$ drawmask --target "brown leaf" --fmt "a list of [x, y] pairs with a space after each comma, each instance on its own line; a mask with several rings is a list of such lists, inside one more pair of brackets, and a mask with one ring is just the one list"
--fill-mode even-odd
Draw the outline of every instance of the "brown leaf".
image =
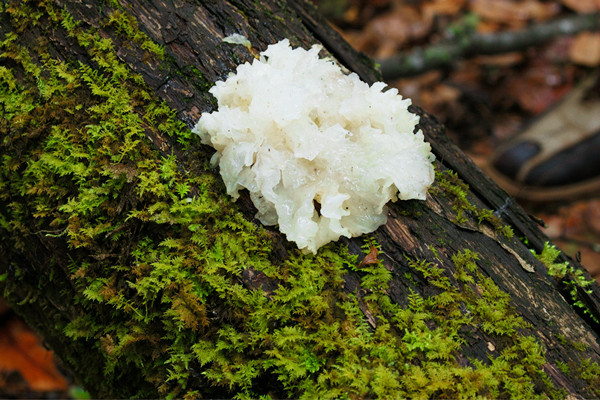
[[9, 373], [12, 371], [18, 371], [28, 384], [31, 390], [39, 392], [64, 391], [67, 389], [67, 383], [64, 377], [57, 371], [52, 353], [44, 348], [37, 337], [23, 322], [16, 318], [11, 318], [4, 323], [0, 328], [0, 371]]
[[581, 263], [596, 280], [600, 283], [600, 254], [593, 250], [585, 247], [581, 247], [579, 251], [581, 252]]
[[585, 13], [592, 12], [600, 10], [600, 0], [560, 0], [561, 3], [567, 7], [577, 12], [581, 13]]
[[466, 5], [467, 1], [465, 0], [432, 0], [434, 1], [429, 1], [423, 4], [422, 9], [423, 14], [428, 21], [438, 15], [455, 15]]
[[600, 236], [600, 200], [591, 200], [588, 204], [588, 206], [585, 212], [585, 218], [588, 223], [589, 228], [595, 235]]
[[540, 228], [549, 238], [553, 240], [562, 236], [564, 231], [564, 217], [554, 214], [541, 214], [535, 216], [541, 219], [545, 222], [546, 226]]
[[505, 88], [507, 97], [514, 99], [524, 109], [534, 114], [538, 114], [547, 109], [551, 105], [560, 100], [572, 87], [571, 82], [562, 82], [557, 74], [561, 73], [551, 64], [545, 63], [535, 64], [535, 67], [528, 68], [520, 74], [510, 77]]
[[575, 63], [589, 67], [595, 67], [600, 65], [600, 33], [596, 32], [583, 32], [576, 36], [571, 46], [569, 54], [570, 59]]
[[[386, 13], [374, 18], [365, 28], [365, 42], [376, 48], [373, 52], [376, 56], [381, 58], [389, 56], [394, 53], [403, 45], [412, 40], [423, 38], [428, 34], [431, 27], [431, 23], [425, 20], [418, 10], [408, 6], [399, 5], [390, 12]], [[367, 50], [363, 44], [362, 51]]]
[[420, 98], [420, 105], [429, 111], [439, 116], [444, 114], [444, 111], [459, 105], [458, 102], [462, 92], [458, 89], [449, 85], [443, 84], [437, 84], [430, 89], [422, 91]]
[[517, 2], [504, 0], [474, 0], [470, 2], [471, 11], [479, 15], [481, 18], [506, 24], [514, 27], [518, 27], [522, 26], [524, 22], [531, 20], [539, 21], [546, 20], [556, 15], [560, 12], [560, 5], [554, 2], [544, 3], [534, 0], [526, 0], [521, 2]]
[[359, 268], [365, 265], [377, 264], [379, 262], [378, 257], [379, 252], [377, 248], [373, 245], [370, 246], [370, 251], [360, 263], [357, 268]]

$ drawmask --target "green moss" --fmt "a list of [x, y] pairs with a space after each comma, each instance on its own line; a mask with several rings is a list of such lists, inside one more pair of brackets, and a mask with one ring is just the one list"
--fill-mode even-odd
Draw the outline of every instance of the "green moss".
[[582, 359], [576, 370], [576, 371], [580, 378], [584, 380], [589, 386], [593, 392], [595, 396], [600, 396], [600, 366], [597, 362], [593, 362], [590, 358]]
[[399, 214], [406, 217], [414, 219], [418, 219], [422, 215], [422, 211], [420, 208], [422, 202], [411, 200], [403, 201], [401, 203], [397, 203], [399, 210]]
[[214, 83], [207, 80], [201, 72], [197, 68], [193, 66], [189, 66], [189, 68], [186, 68], [186, 73], [197, 78], [198, 83], [197, 84], [202, 90], [208, 92], [208, 91], [214, 84]]
[[503, 223], [502, 219], [495, 215], [493, 210], [482, 208], [475, 205], [469, 200], [469, 185], [462, 181], [454, 171], [448, 169], [441, 171], [436, 168], [436, 176], [435, 183], [430, 189], [431, 193], [442, 195], [452, 200], [452, 209], [456, 214], [455, 218], [458, 225], [463, 224], [469, 221], [469, 216], [475, 219], [478, 224], [489, 223], [498, 232], [510, 239], [514, 236], [514, 232], [510, 226]]
[[[414, 398], [496, 396], [544, 397], [555, 392], [541, 367], [547, 361], [538, 343], [527, 333], [530, 327], [511, 309], [510, 298], [478, 270], [478, 254], [466, 250], [452, 256], [456, 274], [441, 265], [407, 257], [407, 294], [402, 298], [392, 297], [390, 286], [394, 275], [381, 261], [381, 249], [373, 238], [366, 238], [362, 251], [371, 258], [362, 264], [340, 244], [329, 244], [315, 256], [301, 254], [290, 245], [290, 257], [281, 265], [272, 265], [273, 242], [268, 232], [245, 219], [224, 194], [223, 184], [207, 168], [209, 155], [202, 152], [195, 137], [165, 104], [154, 97], [141, 78], [119, 61], [110, 38], [48, 2], [37, 3], [21, 1], [0, 9], [18, 32], [32, 15], [42, 33], [36, 43], [16, 34], [6, 34], [0, 45], [1, 160], [0, 179], [0, 221], [2, 240], [13, 244], [16, 251], [25, 249], [30, 236], [61, 237], [69, 244], [69, 255], [63, 260], [48, 260], [49, 269], [65, 270], [76, 293], [77, 312], [55, 326], [70, 342], [84, 344], [103, 355], [100, 382], [90, 375], [90, 389], [120, 397], [273, 397], [332, 398], [349, 397]], [[100, 25], [132, 39], [132, 43], [159, 55], [156, 46], [149, 46], [126, 13], [111, 2], [103, 6], [115, 8]], [[53, 59], [47, 52], [46, 38], [59, 30], [87, 51], [92, 62]], [[489, 214], [465, 203], [467, 188], [449, 173], [438, 177], [441, 190], [455, 198], [457, 210], [493, 224]], [[175, 137], [186, 152], [187, 165], [181, 165], [173, 154], [160, 154], [147, 137]], [[496, 343], [496, 349], [480, 359], [461, 356], [473, 335], [483, 335]], [[18, 284], [24, 272], [16, 268], [0, 272], [0, 283], [6, 291]], [[141, 374], [147, 385], [136, 394], [118, 381]], [[358, 280], [357, 289], [348, 295], [341, 289], [351, 278]]]
[[556, 364], [563, 374], [568, 375], [570, 374], [570, 369], [567, 364], [561, 361], [557, 361]]
[[596, 317], [591, 313], [588, 306], [581, 300], [579, 290], [587, 291], [588, 294], [591, 294], [591, 290], [586, 288], [592, 284], [595, 280], [585, 278], [583, 271], [572, 266], [567, 261], [560, 263], [555, 262], [561, 251], [548, 242], [545, 242], [541, 253], [534, 256], [547, 267], [549, 275], [555, 278], [565, 286], [569, 293], [572, 306], [579, 309], [597, 323], [600, 323]]
[[[408, 296], [408, 307], [403, 309], [396, 304], [389, 304], [387, 299], [378, 299], [384, 306], [381, 310], [391, 314], [390, 322], [403, 333], [401, 350], [404, 360], [404, 371], [400, 378], [403, 396], [428, 398], [435, 397], [469, 397], [478, 396], [495, 397], [504, 395], [534, 397], [543, 392], [550, 394], [557, 392], [541, 368], [546, 362], [542, 348], [532, 336], [523, 332], [531, 327], [510, 308], [510, 298], [497, 287], [490, 279], [483, 276], [477, 267], [478, 255], [472, 251], [466, 250], [452, 256], [457, 272], [454, 277], [460, 284], [458, 287], [451, 284], [447, 270], [430, 262], [408, 259], [408, 265], [419, 277], [440, 290], [438, 294], [425, 297], [413, 289]], [[496, 349], [488, 355], [488, 361], [473, 359], [466, 365], [458, 363], [456, 357], [470, 336], [479, 331], [496, 343]], [[524, 361], [515, 366], [516, 359]]]
[[121, 8], [117, 1], [110, 5], [116, 8], [105, 22], [103, 27], [114, 27], [121, 35], [139, 45], [141, 49], [143, 49], [162, 60], [164, 57], [164, 48], [151, 40], [149, 37], [138, 29], [137, 20]]

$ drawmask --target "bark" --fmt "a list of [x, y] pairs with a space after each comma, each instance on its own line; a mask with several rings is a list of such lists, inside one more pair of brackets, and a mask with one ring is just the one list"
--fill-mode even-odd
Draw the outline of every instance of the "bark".
[[[9, 2], [0, 7], [1, 77], [0, 264], [0, 287], [5, 298], [41, 335], [79, 382], [96, 397], [169, 396], [212, 397], [250, 396], [297, 397], [499, 396], [527, 394], [597, 396], [598, 383], [600, 288], [594, 283], [584, 288], [568, 285], [583, 267], [562, 253], [542, 263], [532, 253], [541, 253], [547, 240], [533, 220], [449, 141], [435, 118], [413, 106], [437, 159], [438, 177], [426, 201], [397, 202], [389, 207], [389, 221], [368, 238], [344, 239], [313, 257], [301, 255], [275, 228], [260, 228], [247, 195], [232, 205], [208, 162], [212, 151], [185, 134], [202, 114], [217, 106], [207, 91], [211, 84], [254, 56], [243, 47], [225, 44], [220, 39], [235, 32], [246, 36], [257, 50], [284, 38], [303, 48], [318, 42], [343, 65], [371, 84], [379, 77], [371, 61], [351, 49], [308, 2], [262, 1], [59, 1]], [[555, 276], [548, 275], [548, 267], [567, 262], [571, 270]], [[177, 117], [154, 111], [162, 99]], [[358, 264], [369, 251], [381, 262]], [[127, 128], [131, 117], [139, 129], [129, 135]], [[142, 78], [117, 71], [122, 64]], [[149, 43], [162, 45], [164, 55]]]

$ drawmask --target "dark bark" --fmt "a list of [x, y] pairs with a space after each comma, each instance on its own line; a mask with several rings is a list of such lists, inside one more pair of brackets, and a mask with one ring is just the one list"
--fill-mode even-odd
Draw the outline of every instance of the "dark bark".
[[[225, 297], [208, 294], [202, 306], [186, 305], [197, 316], [199, 327], [193, 321], [181, 328], [181, 337], [169, 338], [166, 328], [156, 326], [160, 320], [150, 320], [142, 337], [134, 321], [125, 326], [140, 337], [126, 347], [131, 357], [122, 356], [116, 340], [123, 319], [132, 313], [122, 304], [143, 304], [139, 294], [127, 285], [147, 273], [131, 252], [140, 242], [193, 234], [172, 223], [160, 225], [156, 219], [126, 218], [143, 201], [134, 197], [136, 178], [127, 178], [112, 216], [121, 223], [117, 229], [95, 237], [86, 246], [69, 236], [77, 215], [64, 219], [46, 219], [24, 191], [7, 162], [2, 165], [0, 206], [0, 286], [7, 300], [44, 338], [78, 380], [96, 396], [113, 397], [175, 395], [230, 397], [240, 388], [234, 385], [221, 384], [202, 373], [209, 366], [194, 357], [191, 347], [180, 353], [171, 349], [214, 338], [219, 327], [240, 324], [240, 311]], [[422, 119], [420, 125], [436, 156], [439, 176], [456, 189], [467, 190], [465, 200], [438, 181], [426, 202], [398, 202], [390, 207], [389, 222], [372, 234], [381, 247], [383, 263], [392, 275], [385, 297], [405, 308], [413, 291], [428, 299], [446, 290], [410, 265], [409, 260], [420, 260], [441, 268], [454, 291], [467, 288], [473, 297], [483, 293], [484, 278], [488, 278], [511, 297], [510, 306], [529, 326], [517, 326], [518, 336], [532, 335], [546, 352], [546, 362], [541, 368], [552, 384], [566, 393], [588, 397], [597, 394], [586, 380], [574, 372], [584, 359], [600, 360], [599, 326], [593, 319], [600, 320], [600, 289], [595, 283], [588, 287], [592, 292], [577, 291], [589, 314], [578, 313], [563, 279], [552, 278], [530, 250], [541, 253], [547, 239], [524, 211], [445, 137], [442, 126], [431, 116], [413, 106]], [[101, 38], [111, 39], [119, 61], [141, 75], [151, 94], [165, 101], [190, 129], [202, 113], [213, 110], [216, 104], [207, 91], [211, 83], [223, 78], [241, 62], [253, 59], [245, 47], [223, 44], [221, 38], [235, 32], [245, 35], [257, 50], [286, 37], [295, 45], [306, 47], [318, 42], [340, 62], [370, 84], [379, 77], [370, 61], [350, 48], [308, 2], [263, 1], [120, 1], [121, 8], [136, 19], [140, 31], [164, 48], [165, 58], [150, 56], [148, 50], [122, 34], [117, 27], [104, 21], [118, 8], [113, 2], [93, 1], [72, 2], [56, 0], [26, 5], [41, 12], [34, 23], [24, 23], [29, 16], [16, 16], [19, 2], [7, 3], [0, 19], [0, 41], [15, 31], [19, 45], [32, 48], [43, 45], [53, 59], [99, 67], [89, 49], [46, 15], [49, 7], [67, 11], [82, 29], [95, 29]], [[37, 132], [23, 132], [9, 116], [8, 97], [2, 97], [2, 156], [15, 158], [15, 170], [25, 170], [28, 161], [19, 157], [35, 157], [28, 147], [41, 140], [60, 116], [32, 113], [28, 127], [37, 126]], [[195, 142], [187, 147], [166, 132], [148, 127], [145, 132], [150, 148], [144, 157], [175, 155], [180, 172], [201, 176], [215, 174], [204, 166], [212, 151]], [[452, 355], [460, 367], [473, 366], [473, 360], [486, 361], [517, 341], [517, 333], [498, 333], [476, 324], [464, 326], [464, 346]], [[374, 290], [366, 288], [364, 271], [349, 268], [340, 287], [327, 287], [334, 299], [355, 292], [366, 323], [375, 331], [385, 314], [368, 297]], [[286, 285], [285, 277], [268, 276], [251, 265], [238, 274], [226, 275], [234, 283], [241, 282], [245, 288], [263, 290], [268, 299], [277, 288]], [[280, 397], [304, 394], [298, 387], [282, 387], [282, 373], [269, 368], [253, 380], [251, 395], [267, 393]], [[273, 228], [262, 234], [275, 245], [269, 255], [272, 264], [282, 267], [297, 251]], [[460, 283], [457, 256], [467, 249], [478, 254], [476, 284]], [[23, 88], [31, 72], [19, 65], [14, 55], [4, 55], [2, 59]], [[63, 197], [54, 207], [64, 209], [67, 197], [77, 195], [77, 188], [68, 180], [57, 180], [55, 186], [65, 185]], [[254, 208], [246, 195], [234, 207], [221, 199], [224, 208], [237, 207], [253, 223]], [[152, 310], [175, 309], [175, 300], [167, 295], [146, 306]], [[93, 278], [106, 283], [94, 299], [84, 297]], [[365, 238], [342, 240], [351, 253], [359, 254]], [[550, 393], [534, 370], [526, 373], [538, 392]], [[177, 364], [170, 357], [166, 367], [162, 354], [187, 354], [191, 359]], [[165, 284], [164, 294], [178, 286], [182, 297], [191, 281]], [[77, 330], [72, 321], [83, 321], [86, 314], [90, 318], [79, 336], [64, 332]], [[82, 116], [73, 115], [72, 129], [82, 128], [91, 123]], [[82, 89], [78, 104], [92, 104], [94, 97]], [[562, 253], [555, 262], [568, 262], [577, 271], [582, 267]], [[343, 324], [344, 316], [338, 309], [327, 316]], [[504, 224], [515, 230], [512, 239], [500, 232]], [[271, 342], [252, 350], [259, 359]], [[482, 217], [481, 210], [494, 210], [499, 218]], [[306, 323], [300, 315], [289, 323], [289, 327]], [[405, 333], [398, 327], [391, 330], [400, 341]], [[571, 374], [557, 367], [557, 362], [570, 366]], [[323, 358], [321, 372], [334, 360]], [[162, 361], [162, 366], [146, 366], [152, 360]], [[15, 203], [27, 204], [19, 215]], [[443, 171], [455, 170], [459, 181]], [[351, 396], [363, 392], [346, 387]], [[269, 335], [281, 327], [269, 325]], [[429, 394], [457, 393], [449, 389]], [[123, 295], [111, 304], [113, 293]], [[200, 192], [199, 185], [190, 189], [192, 194]], [[483, 390], [479, 393], [490, 396], [496, 393]], [[225, 197], [222, 187], [216, 196]], [[110, 238], [122, 234], [116, 243]], [[118, 164], [123, 172], [129, 166]], [[114, 268], [107, 276], [103, 270]], [[177, 374], [168, 375], [178, 366]], [[426, 362], [417, 358], [412, 363]]]

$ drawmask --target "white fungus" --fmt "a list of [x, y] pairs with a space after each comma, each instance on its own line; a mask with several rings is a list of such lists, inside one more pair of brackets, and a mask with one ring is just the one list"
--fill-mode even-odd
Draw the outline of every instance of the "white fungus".
[[213, 146], [217, 151], [212, 161], [218, 164], [229, 195], [237, 199], [240, 189], [247, 188], [258, 211], [257, 217], [264, 225], [274, 225], [301, 249], [315, 253], [321, 246], [342, 236], [352, 237], [373, 231], [386, 222], [385, 204], [390, 200], [423, 199], [434, 178], [432, 162], [434, 158], [420, 130], [414, 133], [419, 117], [407, 110], [411, 100], [402, 98], [395, 88], [382, 92], [386, 85], [380, 81], [370, 87], [354, 73], [347, 75], [331, 60], [319, 59], [320, 46], [316, 45], [309, 50], [290, 48], [289, 40], [285, 39], [265, 49], [259, 59], [238, 66], [235, 74], [231, 74], [226, 81], [218, 81], [210, 91], [218, 100], [218, 111], [203, 114], [194, 129], [204, 143]]

